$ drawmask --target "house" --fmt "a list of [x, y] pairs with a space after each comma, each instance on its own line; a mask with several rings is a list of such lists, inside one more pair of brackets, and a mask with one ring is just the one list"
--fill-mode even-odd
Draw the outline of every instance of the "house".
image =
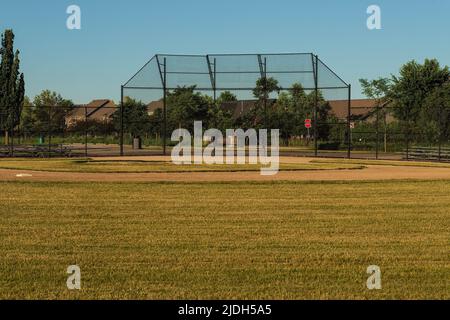
[[[376, 100], [370, 99], [353, 99], [351, 102], [351, 108], [352, 118], [358, 118], [364, 120], [369, 119], [373, 119], [376, 110], [377, 104]], [[238, 101], [226, 102], [222, 103], [222, 108], [227, 111], [231, 112], [233, 120], [235, 120], [241, 117], [250, 111], [254, 107], [258, 100], [240, 100]], [[347, 119], [348, 113], [348, 100], [328, 100], [331, 108], [331, 113], [341, 120]], [[147, 105], [148, 115], [153, 115], [156, 110], [163, 108], [163, 101], [161, 100], [151, 102]], [[269, 99], [267, 104], [269, 106], [273, 104], [276, 100]], [[388, 121], [392, 121], [392, 116], [388, 116]]]
[[[376, 105], [376, 100], [370, 99], [355, 99], [351, 101], [351, 111], [353, 116], [362, 117], [369, 115], [375, 111]], [[244, 115], [248, 112], [254, 107], [258, 100], [248, 100], [240, 101], [230, 102], [226, 102], [222, 104], [223, 108], [232, 112], [233, 118], [236, 119]], [[337, 117], [341, 119], [346, 119], [348, 115], [348, 100], [331, 100], [327, 102], [329, 102], [331, 109], [331, 113]], [[273, 99], [269, 99], [267, 103], [268, 107], [277, 101]]]
[[[351, 112], [352, 118], [357, 118], [363, 120], [374, 120], [377, 105], [377, 101], [373, 99], [353, 99], [351, 102]], [[247, 100], [243, 101], [227, 102], [223, 103], [222, 106], [225, 110], [231, 111], [234, 119], [236, 119], [248, 113], [255, 105], [257, 101], [255, 100]], [[342, 120], [348, 119], [348, 100], [329, 100], [328, 102], [330, 105], [331, 109], [330, 113]], [[267, 103], [270, 106], [277, 101], [270, 98]], [[390, 115], [388, 115], [387, 119], [390, 123], [394, 118]]]
[[96, 121], [104, 123], [108, 123], [112, 121], [112, 116], [117, 109], [117, 107], [113, 101], [108, 99], [100, 99], [91, 101], [88, 105], [79, 105], [75, 106], [73, 110], [67, 114], [65, 118], [65, 122], [67, 127], [71, 127], [75, 125], [79, 122], [83, 122], [87, 119], [88, 120]]
[[[352, 99], [351, 102], [351, 120], [363, 120], [367, 121], [372, 122], [376, 120], [376, 115], [377, 101], [373, 99]], [[338, 118], [342, 120], [347, 119], [348, 115], [348, 100], [330, 100], [329, 103], [330, 104], [332, 113]], [[386, 118], [387, 123], [393, 122], [394, 117], [389, 113]]]
[[[359, 117], [364, 116], [376, 108], [376, 100], [368, 99], [355, 99], [351, 101], [351, 115]], [[331, 100], [327, 102], [329, 102], [332, 112], [337, 118], [342, 119], [346, 119], [348, 116], [348, 100]]]
[[159, 109], [163, 110], [163, 101], [161, 100], [156, 100], [158, 101], [153, 101], [148, 104], [147, 107], [147, 112], [149, 116], [152, 116], [158, 108]]

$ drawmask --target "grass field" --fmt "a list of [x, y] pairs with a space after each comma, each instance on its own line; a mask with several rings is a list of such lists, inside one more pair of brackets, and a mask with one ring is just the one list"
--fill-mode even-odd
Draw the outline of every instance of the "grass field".
[[[302, 182], [168, 183], [0, 182], [1, 217], [0, 222], [0, 298], [119, 299], [230, 299], [234, 298], [253, 299], [417, 299], [450, 299], [449, 231], [450, 227], [450, 181], [399, 181], [395, 182], [370, 182], [320, 183]], [[366, 287], [367, 267], [373, 264], [381, 266], [383, 290], [370, 292]], [[82, 290], [78, 292], [66, 290], [67, 267], [73, 264], [80, 265], [82, 276]]]
[[[15, 159], [13, 160], [0, 160], [0, 169], [32, 170], [35, 171], [60, 172], [79, 172], [102, 173], [154, 173], [169, 172], [173, 173], [180, 172], [226, 172], [259, 171], [262, 169], [260, 164], [255, 165], [251, 164], [239, 165], [221, 165], [217, 164], [213, 165], [176, 165], [168, 161], [131, 161], [79, 159], [72, 160], [64, 159], [55, 159], [51, 160], [45, 159]], [[280, 171], [324, 170], [337, 170], [364, 169], [363, 165], [347, 163], [280, 163]]]

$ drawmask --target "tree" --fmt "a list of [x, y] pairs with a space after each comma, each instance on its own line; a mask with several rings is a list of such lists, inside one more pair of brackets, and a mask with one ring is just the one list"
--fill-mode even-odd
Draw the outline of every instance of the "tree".
[[311, 117], [312, 109], [308, 102], [308, 98], [304, 90], [303, 86], [299, 83], [294, 83], [291, 88], [291, 99], [293, 106], [294, 110], [300, 114], [301, 114], [304, 119]]
[[[145, 134], [150, 132], [150, 118], [148, 114], [147, 107], [145, 104], [132, 98], [127, 97], [124, 99], [123, 110], [123, 119], [124, 131], [130, 134], [134, 138], [141, 139]], [[118, 132], [121, 128], [121, 116], [122, 112], [119, 107], [113, 115], [113, 120], [114, 126]]]
[[[367, 97], [376, 101], [376, 106], [377, 130], [379, 125], [380, 111], [383, 119], [384, 135], [384, 152], [387, 153], [387, 119], [388, 111], [386, 107], [390, 102], [389, 96], [391, 88], [391, 80], [387, 78], [380, 78], [372, 80], [362, 79], [359, 80], [361, 84], [363, 94]], [[377, 139], [378, 142], [378, 136]]]
[[362, 87], [362, 92], [369, 98], [378, 100], [380, 103], [386, 101], [390, 89], [390, 85], [391, 81], [389, 78], [379, 78], [373, 80], [361, 79], [359, 80]]
[[450, 83], [447, 83], [442, 86], [434, 89], [432, 93], [427, 97], [424, 103], [424, 112], [429, 115], [430, 120], [434, 122], [437, 129], [440, 141], [447, 140], [450, 138]]
[[8, 135], [19, 123], [23, 105], [25, 90], [24, 74], [19, 72], [20, 66], [19, 51], [17, 50], [14, 54], [14, 34], [12, 30], [5, 30], [5, 31], [1, 38], [1, 44], [0, 53], [1, 57], [0, 68], [0, 129], [5, 130], [5, 144], [9, 143]]
[[153, 135], [154, 135], [158, 140], [161, 135], [163, 130], [163, 124], [164, 118], [163, 111], [160, 107], [154, 111], [154, 112], [149, 118], [149, 133]]
[[296, 120], [296, 116], [295, 111], [293, 108], [292, 99], [291, 95], [285, 92], [279, 94], [277, 101], [273, 107], [268, 114], [269, 117], [268, 122], [271, 128], [278, 128], [280, 131], [280, 138], [285, 141], [286, 146], [287, 145], [295, 130]]
[[217, 103], [215, 104], [213, 103], [210, 107], [208, 111], [208, 117], [207, 128], [214, 128], [219, 130], [225, 133], [226, 130], [233, 127], [233, 115], [231, 110], [224, 109], [222, 105]]
[[23, 135], [25, 139], [27, 135], [33, 133], [34, 126], [33, 111], [33, 104], [29, 97], [25, 96], [23, 104], [23, 109], [21, 113], [19, 126], [19, 130], [22, 135]]
[[229, 91], [225, 91], [221, 93], [218, 98], [217, 101], [219, 105], [223, 103], [229, 102], [233, 102], [237, 101], [237, 99], [236, 95], [235, 95]]
[[280, 91], [280, 87], [278, 86], [278, 82], [275, 78], [271, 77], [267, 78], [263, 77], [264, 78], [259, 78], [256, 82], [256, 86], [253, 90], [253, 94], [255, 98], [262, 100], [263, 99], [269, 99], [271, 93]]
[[[285, 92], [280, 93], [274, 107], [269, 113], [271, 126], [280, 129], [280, 137], [287, 142], [293, 136], [306, 136], [308, 131], [304, 125], [305, 119], [311, 118], [315, 105], [315, 92], [311, 92], [310, 94], [306, 94], [301, 84], [295, 82], [290, 89], [289, 93]], [[318, 127], [318, 138], [324, 140], [328, 140], [330, 133], [330, 128], [329, 119], [331, 107], [324, 99], [320, 91], [318, 97], [318, 121], [320, 124]]]
[[278, 82], [275, 78], [271, 77], [268, 78], [264, 77], [260, 78], [256, 81], [256, 85], [253, 90], [253, 94], [257, 101], [255, 107], [253, 111], [253, 122], [256, 126], [260, 121], [260, 119], [263, 119], [263, 124], [267, 129], [271, 127], [270, 120], [271, 116], [270, 114], [272, 105], [269, 107], [268, 102], [271, 93], [275, 92], [279, 93], [280, 89]]
[[230, 110], [225, 108], [226, 103], [232, 103], [237, 101], [237, 97], [229, 91], [225, 91], [220, 94], [215, 103], [211, 100], [210, 106], [208, 110], [208, 128], [215, 128], [225, 133], [226, 129], [232, 128], [233, 124], [233, 112]]
[[[176, 129], [181, 128], [193, 131], [194, 121], [203, 121], [205, 128], [216, 128], [223, 131], [232, 127], [233, 123], [232, 114], [233, 113], [223, 108], [223, 104], [229, 102], [237, 101], [236, 96], [229, 91], [222, 92], [215, 102], [210, 96], [201, 94], [195, 91], [195, 86], [189, 87], [179, 87], [167, 94], [167, 131], [168, 133]], [[157, 108], [150, 117], [150, 133], [159, 137], [163, 129], [164, 116], [162, 108]]]
[[188, 130], [193, 130], [194, 121], [202, 121], [207, 122], [208, 118], [208, 112], [210, 107], [213, 103], [212, 98], [204, 96], [197, 92], [195, 92], [195, 86], [189, 87], [179, 87], [167, 94], [167, 107], [168, 133], [178, 128], [184, 128]]
[[322, 94], [320, 92], [319, 95], [318, 107], [317, 116], [318, 120], [317, 131], [317, 137], [319, 140], [328, 141], [330, 136], [331, 129], [330, 120], [330, 112], [332, 108], [328, 101], [325, 101]]
[[435, 59], [426, 59], [424, 64], [420, 64], [415, 61], [411, 61], [407, 63], [400, 69], [400, 77], [392, 76], [392, 86], [390, 92], [390, 96], [393, 100], [393, 104], [395, 108], [394, 114], [398, 119], [410, 122], [417, 123], [420, 116], [423, 104], [428, 95], [436, 88], [441, 86], [450, 80], [450, 72], [448, 67], [441, 68], [439, 62]]
[[34, 97], [32, 109], [32, 120], [34, 123], [34, 130], [42, 136], [48, 134], [50, 135], [63, 133], [66, 128], [66, 124], [65, 120], [68, 113], [73, 110], [74, 105], [72, 101], [64, 98], [58, 93], [48, 90], [44, 90], [38, 95]]

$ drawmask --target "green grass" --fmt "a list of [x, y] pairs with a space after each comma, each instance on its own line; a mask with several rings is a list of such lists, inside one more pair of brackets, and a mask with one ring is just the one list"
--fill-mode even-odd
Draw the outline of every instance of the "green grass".
[[[293, 183], [84, 183], [0, 182], [0, 298], [29, 299], [233, 299], [450, 299], [449, 280], [450, 181], [399, 182]], [[66, 289], [66, 268], [73, 264], [80, 265], [82, 274], [82, 290], [77, 293]], [[383, 286], [381, 291], [366, 290], [367, 267], [374, 264], [381, 267]]]
[[[75, 160], [59, 159], [50, 160], [46, 159], [16, 159], [12, 160], [0, 160], [0, 169], [30, 170], [37, 171], [60, 172], [79, 172], [102, 173], [151, 173], [174, 172], [229, 172], [252, 171], [261, 171], [261, 164], [253, 165], [249, 164], [241, 165], [203, 165], [176, 165], [170, 162], [158, 161], [108, 161], [102, 160], [80, 159]], [[350, 164], [332, 164], [334, 163], [314, 164], [305, 163], [301, 164], [280, 164], [280, 171], [287, 171], [318, 170], [340, 170], [363, 169], [365, 166]]]

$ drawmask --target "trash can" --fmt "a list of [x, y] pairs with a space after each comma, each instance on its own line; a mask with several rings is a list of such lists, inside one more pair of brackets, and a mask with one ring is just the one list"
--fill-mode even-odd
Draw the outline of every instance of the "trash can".
[[141, 138], [134, 138], [133, 141], [133, 149], [139, 150], [142, 149], [142, 142]]

